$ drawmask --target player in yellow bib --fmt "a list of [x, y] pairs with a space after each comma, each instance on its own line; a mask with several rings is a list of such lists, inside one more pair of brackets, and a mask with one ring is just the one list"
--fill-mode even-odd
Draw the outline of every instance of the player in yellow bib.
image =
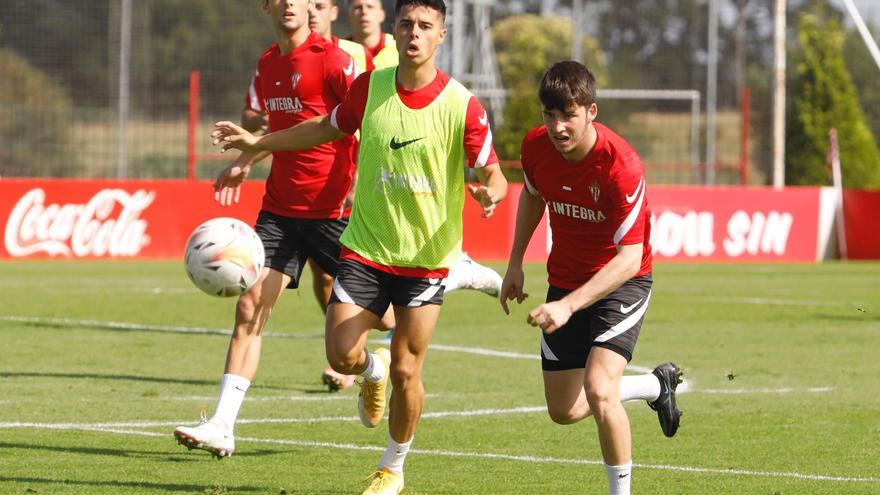
[[[436, 68], [434, 55], [447, 34], [444, 25], [446, 6], [442, 0], [398, 0], [396, 8], [395, 37], [400, 66], [367, 73], [356, 80], [345, 100], [329, 116], [317, 117], [294, 127], [257, 138], [231, 122], [217, 122], [213, 136], [215, 144], [247, 151], [260, 151], [304, 149], [360, 131], [359, 174], [351, 220], [341, 239], [343, 246], [342, 261], [327, 314], [326, 351], [331, 366], [338, 372], [363, 376], [359, 405], [361, 420], [368, 428], [378, 425], [384, 416], [386, 386], [389, 376], [392, 383], [388, 446], [364, 495], [398, 494], [403, 488], [403, 463], [409, 450], [423, 406], [422, 364], [439, 315], [444, 278], [460, 253], [462, 232], [461, 215], [464, 198], [463, 164], [473, 167], [481, 185], [468, 187], [469, 194], [482, 205], [483, 216], [490, 216], [508, 188], [494, 151], [487, 115], [477, 99], [462, 85]], [[366, 337], [388, 306], [393, 306], [398, 324], [389, 349], [378, 349], [373, 354], [366, 350]]]
[[394, 38], [391, 34], [382, 32], [381, 25], [386, 16], [381, 0], [350, 0], [347, 11], [349, 22], [352, 32], [350, 39], [354, 42], [361, 44], [370, 52], [373, 58], [372, 65], [368, 65], [368, 70], [387, 68], [398, 64], [398, 53]]

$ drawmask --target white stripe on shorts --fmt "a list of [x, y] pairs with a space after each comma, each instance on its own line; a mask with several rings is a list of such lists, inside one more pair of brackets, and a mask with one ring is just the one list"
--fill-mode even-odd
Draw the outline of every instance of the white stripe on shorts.
[[597, 337], [593, 342], [605, 342], [619, 335], [633, 327], [643, 316], [646, 312], [651, 295], [651, 291], [650, 290], [644, 302], [639, 309], [607, 331]]
[[425, 302], [430, 300], [440, 289], [443, 286], [441, 282], [430, 286], [424, 291], [416, 297], [409, 302], [408, 307], [417, 307], [422, 306]]
[[334, 281], [333, 288], [333, 292], [340, 301], [341, 302], [351, 304], [355, 304], [354, 300], [350, 297], [341, 285], [337, 277]]
[[559, 358], [553, 352], [550, 348], [545, 339], [545, 336], [542, 331], [541, 338], [541, 347], [544, 358], [550, 361], [559, 361]]

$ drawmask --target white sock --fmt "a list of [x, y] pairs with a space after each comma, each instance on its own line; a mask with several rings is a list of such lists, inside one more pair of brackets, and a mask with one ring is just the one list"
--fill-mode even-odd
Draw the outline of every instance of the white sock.
[[385, 452], [377, 468], [385, 468], [397, 474], [402, 474], [404, 461], [412, 443], [414, 437], [405, 443], [399, 443], [394, 440], [389, 433], [387, 447]]
[[621, 381], [620, 400], [623, 402], [634, 400], [645, 400], [651, 402], [655, 401], [659, 396], [661, 392], [661, 386], [658, 378], [652, 372], [647, 374], [631, 376], [623, 376]]
[[220, 392], [220, 397], [214, 415], [211, 420], [232, 431], [240, 409], [251, 381], [241, 376], [229, 374], [224, 374], [221, 381]]
[[612, 466], [605, 464], [609, 483], [609, 495], [631, 495], [632, 462], [630, 461], [629, 463], [617, 466]]
[[385, 368], [380, 359], [373, 354], [365, 350], [367, 362], [367, 367], [359, 376], [373, 383], [377, 383], [385, 377]]

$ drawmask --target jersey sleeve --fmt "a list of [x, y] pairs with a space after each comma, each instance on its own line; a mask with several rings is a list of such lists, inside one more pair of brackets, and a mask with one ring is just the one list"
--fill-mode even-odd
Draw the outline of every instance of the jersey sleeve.
[[348, 93], [353, 82], [360, 73], [360, 69], [351, 56], [343, 50], [333, 46], [333, 49], [329, 50], [325, 53], [325, 79], [332, 93], [341, 101], [343, 100]]
[[611, 220], [617, 225], [613, 240], [616, 245], [641, 244], [644, 240], [645, 223], [642, 219], [645, 212], [646, 184], [644, 168], [640, 158], [634, 150], [628, 150], [615, 160], [619, 162], [612, 167], [609, 179], [609, 192], [613, 207]]
[[493, 146], [493, 138], [486, 111], [475, 96], [471, 96], [466, 113], [464, 143], [468, 167], [473, 168], [481, 168], [489, 164], [493, 164], [499, 161]]
[[366, 73], [359, 76], [352, 84], [348, 93], [342, 101], [331, 113], [331, 123], [334, 127], [343, 132], [349, 134], [354, 134], [360, 127], [365, 112], [369, 87], [370, 77], [370, 73]]
[[540, 194], [536, 186], [534, 178], [535, 160], [535, 154], [533, 150], [536, 131], [535, 128], [524, 135], [520, 148], [520, 161], [523, 173], [525, 188], [529, 193], [535, 196], [539, 196]]
[[245, 108], [261, 112], [265, 111], [264, 110], [261, 103], [262, 100], [258, 91], [260, 73], [258, 68], [251, 77], [247, 92], [244, 99]]

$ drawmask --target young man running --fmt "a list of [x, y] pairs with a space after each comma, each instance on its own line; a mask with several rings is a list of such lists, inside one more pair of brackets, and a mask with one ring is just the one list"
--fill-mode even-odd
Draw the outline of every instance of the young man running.
[[[327, 316], [326, 347], [329, 364], [338, 372], [363, 376], [359, 405], [362, 423], [372, 428], [382, 421], [386, 402], [385, 393], [389, 375], [393, 385], [390, 403], [388, 446], [364, 495], [398, 494], [404, 486], [403, 466], [423, 408], [422, 364], [438, 317], [443, 295], [443, 279], [460, 254], [464, 192], [462, 162], [474, 167], [482, 186], [467, 187], [488, 217], [506, 193], [506, 183], [495, 156], [485, 111], [470, 91], [435, 67], [436, 49], [445, 40], [445, 3], [441, 0], [397, 0], [395, 34], [400, 66], [375, 71], [358, 78], [344, 102], [328, 116], [312, 119], [296, 127], [261, 137], [254, 137], [229, 121], [216, 124], [215, 144], [250, 151], [306, 148], [360, 131], [359, 176], [352, 218], [342, 237], [343, 255]], [[393, 305], [398, 324], [389, 349], [366, 352], [366, 335], [389, 305]]]
[[507, 300], [515, 299], [521, 304], [525, 298], [522, 262], [529, 240], [547, 208], [552, 229], [552, 247], [547, 264], [550, 285], [546, 301], [528, 314], [528, 324], [542, 328], [541, 351], [545, 397], [551, 419], [560, 424], [574, 424], [590, 415], [594, 417], [608, 477], [610, 495], [630, 495], [632, 461], [629, 421], [621, 401], [643, 399], [657, 412], [664, 435], [671, 437], [676, 433], [680, 418], [675, 392], [683, 372], [673, 363], [665, 363], [647, 375], [623, 377], [623, 372], [632, 355], [651, 295], [652, 251], [649, 243], [650, 223], [644, 168], [638, 155], [624, 139], [596, 121], [597, 114], [595, 78], [583, 64], [569, 61], [557, 63], [544, 75], [539, 92], [545, 124], [530, 131], [523, 140], [521, 156], [526, 186], [519, 199], [514, 240], [500, 298], [504, 312], [508, 312]]
[[[275, 152], [255, 230], [265, 245], [266, 263], [257, 285], [240, 297], [236, 308], [235, 325], [229, 347], [216, 412], [210, 420], [195, 427], [180, 426], [173, 432], [178, 441], [188, 447], [206, 450], [218, 457], [231, 455], [235, 448], [233, 432], [235, 422], [246, 392], [257, 370], [261, 350], [262, 332], [274, 305], [285, 288], [297, 288], [306, 259], [314, 259], [325, 272], [335, 276], [339, 264], [340, 236], [346, 225], [350, 209], [346, 201], [352, 182], [356, 144], [354, 137], [293, 152]], [[259, 59], [255, 89], [257, 99], [268, 114], [270, 130], [285, 129], [315, 116], [326, 114], [342, 101], [357, 74], [356, 65], [350, 56], [308, 28], [310, 0], [262, 0], [262, 8], [272, 21], [276, 42]], [[222, 206], [237, 202], [241, 184], [247, 176], [252, 164], [267, 154], [244, 153], [220, 173], [215, 184], [215, 198]]]

